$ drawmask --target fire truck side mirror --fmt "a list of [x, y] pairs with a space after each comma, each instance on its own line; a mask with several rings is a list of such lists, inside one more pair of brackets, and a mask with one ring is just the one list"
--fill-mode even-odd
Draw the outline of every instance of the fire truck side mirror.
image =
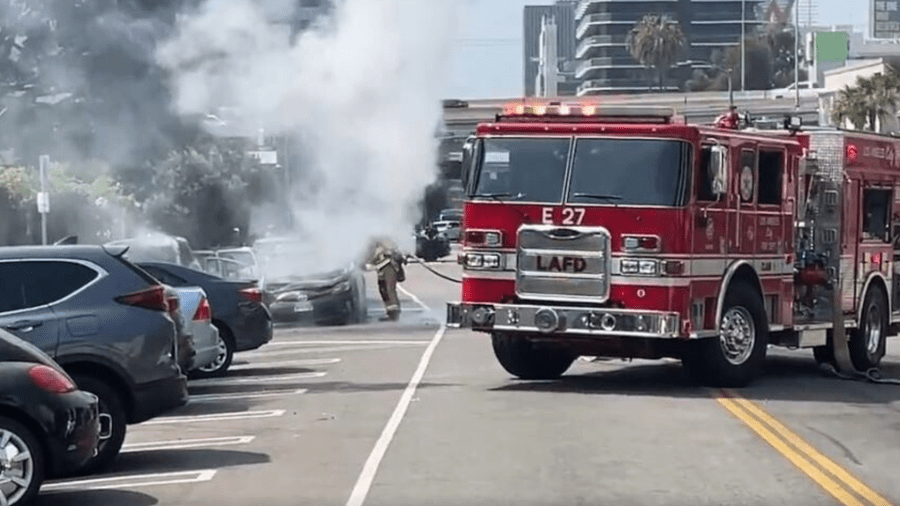
[[469, 136], [465, 142], [462, 148], [461, 173], [461, 181], [463, 189], [467, 189], [471, 178], [474, 167], [474, 156], [476, 136]]
[[708, 178], [710, 178], [712, 191], [718, 198], [727, 193], [728, 183], [728, 174], [727, 151], [727, 147], [718, 145], [711, 148], [711, 153]]

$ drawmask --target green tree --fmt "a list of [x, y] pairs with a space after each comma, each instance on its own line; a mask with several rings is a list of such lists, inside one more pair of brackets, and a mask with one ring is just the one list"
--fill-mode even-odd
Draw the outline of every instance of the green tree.
[[[48, 236], [52, 241], [68, 235], [78, 235], [81, 242], [93, 243], [111, 239], [127, 210], [134, 206], [134, 200], [108, 175], [90, 176], [103, 171], [95, 167], [90, 169], [52, 162], [48, 172], [48, 192], [50, 196], [50, 212], [48, 216]], [[36, 199], [40, 186], [36, 169], [32, 167], [16, 166], [0, 167], [0, 204], [2, 208], [0, 219], [0, 240], [5, 244], [33, 244], [40, 240], [40, 216], [37, 212]]]
[[889, 67], [887, 74], [877, 73], [869, 77], [858, 77], [855, 87], [846, 86], [838, 92], [832, 112], [832, 119], [840, 123], [847, 119], [855, 129], [873, 131], [877, 129], [882, 130], [884, 121], [895, 113], [900, 102], [900, 75], [895, 68]]
[[685, 37], [677, 22], [667, 15], [647, 14], [632, 29], [626, 37], [626, 43], [629, 53], [645, 68], [652, 69], [656, 74], [659, 90], [664, 90], [666, 73], [678, 60], [683, 53], [685, 46]]
[[207, 138], [200, 139], [194, 145], [172, 151], [166, 159], [155, 167], [153, 177], [153, 194], [141, 204], [147, 217], [155, 225], [167, 233], [186, 237], [194, 248], [208, 248], [232, 244], [235, 239], [235, 228], [240, 230], [240, 240], [246, 240], [253, 206], [272, 198], [276, 190], [272, 177], [256, 160], [247, 154], [250, 140]]

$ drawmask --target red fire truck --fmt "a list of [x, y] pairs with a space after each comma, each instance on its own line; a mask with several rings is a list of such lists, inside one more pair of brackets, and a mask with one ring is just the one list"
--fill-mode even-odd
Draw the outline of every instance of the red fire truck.
[[797, 118], [788, 118], [777, 129], [741, 124], [728, 117], [714, 125], [688, 125], [670, 109], [550, 103], [518, 103], [479, 127], [466, 144], [463, 181], [466, 192], [459, 261], [463, 266], [462, 301], [447, 303], [447, 326], [490, 333], [497, 361], [512, 375], [526, 379], [554, 379], [564, 374], [578, 356], [680, 359], [694, 378], [710, 386], [742, 387], [759, 376], [769, 345], [812, 349], [817, 360], [865, 372], [877, 367], [885, 352], [885, 339], [897, 332], [900, 319], [900, 270], [894, 271], [900, 243], [900, 138], [831, 129], [801, 129]]

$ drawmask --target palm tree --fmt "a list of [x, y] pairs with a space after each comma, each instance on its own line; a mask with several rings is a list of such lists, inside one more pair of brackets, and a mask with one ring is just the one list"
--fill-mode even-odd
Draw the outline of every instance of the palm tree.
[[832, 114], [834, 121], [841, 122], [846, 118], [856, 129], [879, 130], [885, 119], [896, 113], [900, 98], [900, 77], [892, 68], [888, 74], [877, 73], [868, 78], [858, 77], [855, 87], [846, 86], [838, 92], [838, 96]]
[[868, 116], [866, 106], [866, 98], [859, 87], [851, 87], [847, 84], [843, 89], [839, 90], [832, 113], [832, 119], [840, 125], [846, 120], [850, 122], [856, 130], [864, 130]]
[[627, 35], [626, 42], [630, 54], [646, 68], [655, 70], [660, 90], [664, 88], [666, 72], [678, 59], [685, 46], [685, 37], [677, 22], [668, 15], [647, 14], [641, 19]]

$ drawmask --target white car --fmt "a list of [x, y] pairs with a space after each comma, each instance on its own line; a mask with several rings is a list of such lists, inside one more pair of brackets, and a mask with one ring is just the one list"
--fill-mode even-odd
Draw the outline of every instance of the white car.
[[460, 225], [462, 215], [461, 211], [453, 209], [447, 209], [440, 212], [436, 220], [431, 223], [439, 233], [443, 233], [451, 242], [459, 241]]
[[219, 331], [212, 323], [212, 312], [204, 290], [199, 287], [172, 287], [178, 294], [180, 303], [179, 307], [186, 333], [192, 336], [195, 350], [195, 354], [190, 372], [195, 371], [214, 362], [219, 354]]
[[[768, 90], [766, 93], [769, 97], [774, 99], [795, 97], [796, 91], [796, 87], [794, 83], [792, 83], [786, 87]], [[813, 83], [808, 81], [803, 81], [799, 83], [800, 92], [800, 96], [805, 97], [818, 95], [821, 90], [822, 89], [817, 87], [817, 83]]]

